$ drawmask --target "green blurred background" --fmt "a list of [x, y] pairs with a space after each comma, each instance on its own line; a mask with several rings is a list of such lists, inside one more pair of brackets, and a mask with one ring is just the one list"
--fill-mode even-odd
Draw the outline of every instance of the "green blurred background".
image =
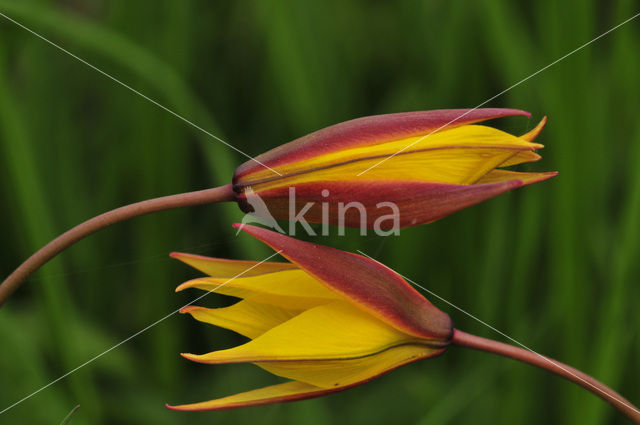
[[[0, 0], [0, 10], [252, 155], [328, 125], [364, 115], [426, 109], [473, 107], [637, 12], [637, 2], [464, 0], [408, 2], [252, 2], [84, 0], [48, 1]], [[532, 348], [590, 373], [635, 402], [640, 402], [640, 331], [638, 246], [640, 242], [640, 21], [632, 22], [507, 93], [489, 105], [529, 109], [534, 118], [509, 118], [494, 123], [509, 132], [524, 133], [546, 114], [550, 122], [539, 139], [546, 147], [543, 161], [521, 169], [561, 171], [556, 179], [507, 194], [427, 226], [403, 230], [400, 237], [330, 236], [317, 241], [348, 250], [361, 249]], [[205, 366], [180, 359], [178, 352], [203, 352], [239, 344], [242, 338], [177, 314], [0, 416], [0, 423], [57, 424], [77, 404], [81, 405], [71, 424], [326, 424], [562, 423], [587, 425], [625, 423], [624, 418], [592, 394], [546, 372], [491, 355], [454, 347], [442, 357], [407, 366], [361, 387], [322, 399], [226, 412], [182, 413], [165, 410], [163, 404], [201, 401], [277, 382], [276, 378], [254, 366]], [[95, 214], [137, 200], [228, 183], [234, 170], [245, 158], [0, 17], [0, 274], [5, 277], [25, 258], [57, 234]], [[120, 224], [84, 240], [44, 267], [0, 311], [0, 410], [192, 300], [198, 292], [174, 294], [175, 285], [198, 274], [166, 256], [172, 250], [261, 261], [270, 252], [247, 236], [235, 236], [230, 224], [243, 218], [234, 205], [215, 205], [157, 214]], [[500, 340], [501, 336], [435, 299], [461, 329]], [[229, 304], [223, 296], [211, 295], [200, 304], [212, 306]]]

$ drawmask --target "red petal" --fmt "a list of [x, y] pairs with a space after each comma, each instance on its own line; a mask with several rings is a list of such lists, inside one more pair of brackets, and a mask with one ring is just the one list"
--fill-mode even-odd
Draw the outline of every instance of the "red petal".
[[[378, 229], [391, 229], [397, 224], [390, 215], [395, 211], [389, 205], [379, 203], [390, 202], [396, 206], [399, 213], [397, 222], [400, 227], [413, 226], [433, 221], [506, 192], [525, 184], [515, 176], [512, 180], [493, 183], [470, 185], [461, 185], [410, 181], [406, 182], [390, 181], [366, 181], [318, 182], [299, 184], [295, 185], [295, 213], [302, 211], [308, 204], [312, 205], [302, 217], [309, 223], [323, 223], [323, 207], [327, 212], [328, 224], [359, 228], [363, 222], [367, 228], [373, 229], [378, 219]], [[263, 200], [273, 218], [281, 220], [288, 220], [292, 218], [289, 211], [289, 187], [281, 187], [254, 193]], [[246, 195], [242, 194], [237, 197], [240, 207], [248, 212], [253, 210], [246, 203]], [[343, 208], [351, 202], [357, 202], [364, 206], [365, 215], [355, 207]], [[541, 174], [540, 180], [553, 177], [555, 173]], [[322, 190], [329, 190], [329, 197], [322, 197]]]
[[371, 314], [402, 331], [422, 338], [448, 341], [452, 334], [452, 325], [449, 316], [435, 307], [411, 286], [399, 275], [384, 265], [365, 257], [336, 249], [302, 241], [255, 226], [234, 224], [235, 227], [240, 228], [268, 245], [333, 290], [340, 294]]

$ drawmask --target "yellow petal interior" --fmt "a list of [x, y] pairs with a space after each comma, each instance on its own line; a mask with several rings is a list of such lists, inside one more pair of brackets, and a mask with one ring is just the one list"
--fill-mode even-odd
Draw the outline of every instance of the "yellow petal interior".
[[405, 334], [377, 319], [347, 302], [335, 301], [308, 310], [277, 326], [251, 341], [238, 347], [209, 353], [202, 355], [184, 355], [189, 359], [209, 363], [224, 363], [270, 361], [347, 359], [371, 355], [395, 346], [407, 344], [423, 344], [423, 340]]
[[534, 162], [540, 160], [541, 156], [534, 152], [530, 151], [518, 151], [517, 153], [504, 162], [499, 165], [501, 167], [506, 167], [521, 164], [521, 163]]
[[261, 303], [250, 300], [243, 300], [231, 306], [223, 308], [185, 307], [181, 312], [191, 314], [196, 320], [231, 330], [252, 339], [261, 335], [276, 326], [290, 319], [300, 313], [302, 310], [293, 310], [280, 307], [269, 304]]
[[277, 305], [285, 308], [300, 309], [308, 308], [337, 299], [341, 299], [339, 295], [328, 288], [300, 269], [287, 270], [250, 277], [242, 277], [234, 279], [202, 278], [185, 282], [175, 290], [179, 291], [188, 288], [196, 288], [245, 299], [250, 299], [258, 302]]
[[238, 276], [246, 277], [286, 270], [295, 269], [298, 267], [293, 264], [288, 262], [263, 262], [247, 261], [223, 259], [213, 258], [190, 254], [180, 253], [172, 253], [171, 256], [212, 277], [229, 279]]
[[400, 345], [373, 355], [352, 359], [338, 360], [297, 361], [285, 362], [258, 362], [257, 365], [276, 375], [300, 381], [324, 388], [332, 388], [345, 386], [366, 380], [407, 363], [423, 358], [434, 355], [439, 349], [421, 345]]
[[515, 172], [513, 171], [496, 169], [488, 173], [479, 180], [478, 180], [477, 184], [486, 184], [495, 183], [513, 180], [518, 180], [522, 181], [524, 185], [549, 178], [550, 175], [554, 175], [556, 173], [537, 173]]
[[[401, 139], [389, 142], [348, 149], [317, 156], [283, 166], [278, 170], [287, 177], [286, 185], [312, 180], [334, 180], [353, 179], [358, 174], [392, 154], [396, 155], [366, 172], [367, 178], [404, 179], [460, 184], [472, 184], [486, 172], [504, 162], [521, 151], [530, 151], [543, 146], [493, 128], [480, 125], [467, 125], [437, 132], [426, 137], [422, 136]], [[269, 170], [258, 170], [249, 177], [247, 182], [238, 182], [251, 184], [255, 191], [285, 184], [284, 178], [278, 177], [274, 183], [254, 183], [264, 179], [274, 180], [273, 172]], [[306, 173], [298, 176], [291, 175], [302, 172]], [[330, 167], [324, 170], [317, 170], [323, 167]]]
[[258, 184], [252, 185], [252, 189], [256, 192], [282, 186], [291, 186], [308, 182], [327, 181], [341, 181], [359, 179], [379, 180], [420, 181], [455, 184], [471, 184], [475, 183], [488, 172], [507, 161], [517, 153], [510, 150], [498, 149], [480, 149], [472, 150], [450, 149], [444, 149], [430, 152], [415, 152], [396, 156], [372, 168], [360, 177], [356, 175], [377, 164], [381, 158], [363, 160], [328, 168], [316, 170], [312, 172], [281, 178]]

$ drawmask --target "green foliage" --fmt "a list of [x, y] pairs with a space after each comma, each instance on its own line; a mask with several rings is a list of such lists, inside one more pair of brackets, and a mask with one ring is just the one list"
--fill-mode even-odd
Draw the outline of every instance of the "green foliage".
[[[326, 125], [369, 114], [475, 106], [637, 12], [633, 0], [599, 1], [519, 1], [328, 2], [88, 1], [0, 0], [0, 10], [252, 156]], [[432, 224], [402, 231], [400, 238], [358, 237], [357, 232], [315, 239], [321, 243], [368, 253], [528, 346], [584, 370], [636, 402], [640, 401], [639, 329], [640, 169], [639, 22], [632, 22], [496, 99], [491, 105], [531, 110], [534, 119], [512, 118], [496, 123], [511, 132], [523, 133], [545, 114], [550, 120], [541, 137], [544, 160], [526, 169], [561, 171], [556, 179], [511, 193]], [[568, 423], [593, 425], [625, 422], [622, 417], [592, 394], [532, 367], [455, 347], [441, 357], [408, 366], [361, 387], [323, 399], [235, 411], [191, 414], [167, 411], [162, 404], [200, 401], [273, 383], [275, 378], [252, 366], [210, 366], [191, 364], [178, 356], [179, 351], [202, 352], [240, 343], [238, 336], [175, 315], [0, 416], [0, 423], [56, 424], [77, 405], [71, 424], [205, 423], [320, 424]], [[247, 159], [184, 122], [0, 17], [0, 212], [2, 235], [0, 270], [3, 277], [50, 238], [94, 214], [137, 200], [228, 183], [235, 166]], [[222, 257], [264, 259], [269, 252], [247, 236], [235, 236], [230, 224], [243, 216], [234, 205], [215, 205], [157, 214], [118, 225], [82, 241], [39, 271], [0, 311], [0, 411], [190, 301], [196, 293], [173, 294], [175, 285], [196, 274], [165, 255], [174, 250]], [[500, 336], [438, 300], [431, 300], [452, 316], [457, 327], [499, 340]], [[212, 307], [229, 301], [213, 294], [201, 302]]]

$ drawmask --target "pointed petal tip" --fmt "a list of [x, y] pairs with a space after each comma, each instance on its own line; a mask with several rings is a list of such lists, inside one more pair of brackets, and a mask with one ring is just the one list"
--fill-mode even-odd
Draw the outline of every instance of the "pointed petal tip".
[[[511, 180], [507, 180], [500, 182], [509, 188], [506, 191], [515, 189], [527, 186], [544, 181], [551, 179], [559, 174], [556, 170], [551, 172], [529, 173], [514, 173], [515, 177]], [[517, 174], [521, 175], [519, 179]], [[492, 183], [495, 184], [501, 184], [499, 183]]]
[[212, 360], [207, 358], [207, 355], [212, 353], [203, 354], [181, 353], [180, 352], [180, 356], [190, 361], [203, 364], [217, 364], [240, 363], [248, 363], [246, 362], [239, 362], [219, 360]]
[[221, 410], [227, 410], [235, 406], [229, 406], [207, 407], [200, 407], [205, 403], [198, 403], [178, 405], [171, 405], [167, 403], [164, 405], [167, 409], [175, 411], [188, 412], [212, 411]]
[[208, 280], [215, 280], [215, 278], [212, 278], [208, 276], [204, 276], [206, 277], [199, 277], [188, 280], [182, 283], [175, 288], [175, 292], [180, 292], [186, 289], [197, 287], [199, 284], [203, 284], [207, 283]]
[[[200, 285], [205, 284], [205, 285], [211, 282], [211, 281], [216, 282], [215, 278], [207, 277], [198, 277], [200, 278], [195, 278], [184, 282], [177, 287], [176, 286], [175, 292], [180, 292], [186, 289], [192, 288], [196, 288]], [[203, 289], [206, 290], [208, 289]], [[192, 306], [195, 307], [197, 306]]]
[[166, 403], [165, 406], [167, 409], [175, 411], [192, 412], [210, 410], [221, 410], [224, 408], [212, 409], [206, 409], [200, 408], [195, 404], [173, 405]]
[[189, 261], [190, 260], [209, 260], [212, 258], [206, 256], [195, 254], [180, 252], [172, 252], [168, 254], [170, 258], [178, 260], [190, 266]]
[[179, 252], [171, 252], [169, 255], [170, 258], [175, 259], [179, 261], [192, 267], [194, 267], [190, 264], [189, 260], [201, 260], [199, 259], [206, 260], [210, 258], [208, 257], [194, 254]]
[[531, 179], [522, 182], [522, 186], [526, 186], [532, 184], [544, 181], [552, 178], [557, 176], [560, 173], [556, 171], [553, 171], [549, 172], [545, 172], [537, 173], [539, 177]]
[[192, 281], [188, 281], [181, 284], [175, 288], [175, 293], [180, 292], [190, 287], [190, 282]]
[[176, 259], [185, 263], [188, 264], [188, 260], [192, 259], [197, 260], [211, 260], [212, 258], [206, 256], [188, 253], [178, 252], [171, 252], [169, 255], [171, 258]]
[[514, 115], [521, 115], [529, 118], [533, 115], [530, 112], [518, 109], [514, 109], [506, 108], [503, 110], [508, 111]]
[[201, 310], [204, 308], [202, 307], [190, 305], [189, 306], [185, 306], [180, 309], [179, 312], [180, 314], [190, 313], [194, 311]]
[[194, 359], [200, 356], [190, 353], [179, 353], [180, 356], [188, 360], [194, 361], [198, 361]]
[[[524, 116], [529, 118], [533, 115], [529, 112], [524, 110], [511, 108], [475, 108], [471, 109], [456, 109], [433, 111], [431, 112], [438, 112], [442, 113], [446, 112], [453, 113], [459, 113], [463, 116], [455, 118], [452, 122], [455, 122], [459, 120], [469, 121], [470, 120], [477, 122], [512, 116]], [[423, 112], [429, 112], [428, 110]]]
[[[533, 129], [521, 136], [520, 137], [525, 140], [529, 142], [533, 142], [539, 135], [545, 126], [547, 122], [547, 116], [544, 116], [541, 120]], [[543, 145], [539, 144], [536, 145], [540, 146], [533, 149], [540, 149], [544, 147]]]
[[268, 241], [269, 237], [273, 232], [277, 235], [285, 236], [279, 233], [268, 231], [270, 230], [257, 226], [244, 224], [234, 223], [233, 226], [237, 228], [250, 235], [271, 247], [275, 252], [281, 250]]
[[[217, 409], [204, 409], [195, 407], [191, 405], [171, 405], [167, 403], [165, 406], [167, 409], [175, 411], [182, 411], [184, 412], [193, 411], [215, 410]], [[222, 409], [218, 409], [216, 410], [220, 410]]]

